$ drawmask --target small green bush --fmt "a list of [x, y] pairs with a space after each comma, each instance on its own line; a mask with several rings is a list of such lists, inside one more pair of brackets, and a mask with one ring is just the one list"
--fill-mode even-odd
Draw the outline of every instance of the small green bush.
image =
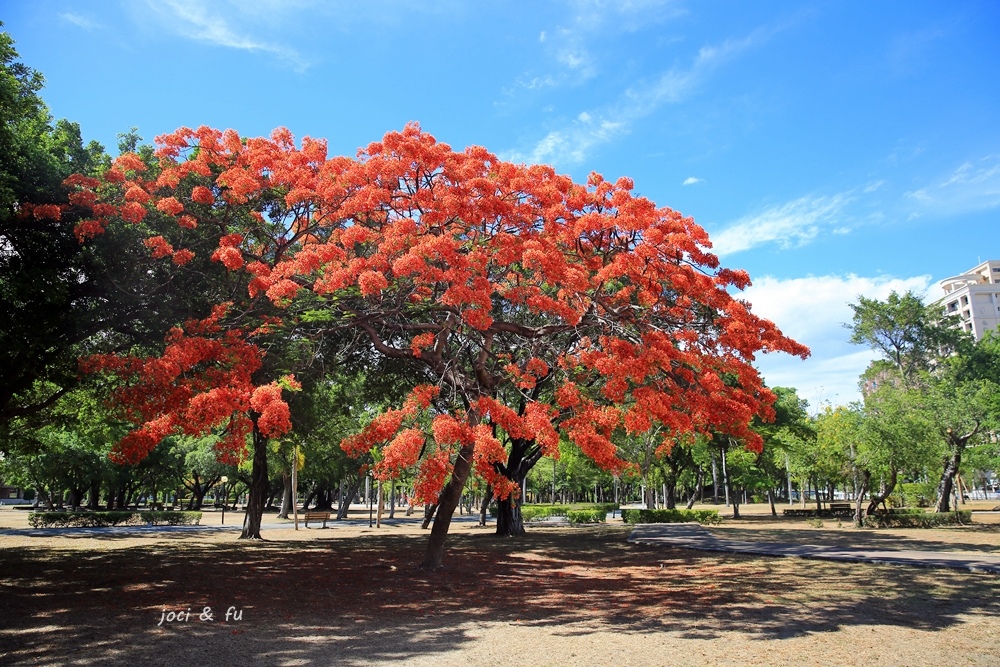
[[143, 523], [154, 525], [198, 525], [202, 516], [202, 512], [198, 511], [142, 511], [139, 515]]
[[623, 509], [621, 512], [623, 521], [627, 523], [685, 523], [695, 521], [703, 525], [708, 524], [712, 525], [721, 523], [721, 518], [717, 510], [704, 510], [668, 509], [653, 510], [643, 509]]
[[874, 528], [931, 528], [940, 526], [959, 525], [968, 525], [971, 521], [971, 511], [958, 511], [943, 513], [929, 513], [920, 511], [918, 512], [896, 512], [872, 515], [865, 517], [864, 526]]
[[606, 511], [602, 508], [589, 509], [569, 510], [566, 515], [568, 520], [571, 524], [594, 523], [602, 523], [606, 521], [607, 513], [611, 510]]
[[29, 522], [31, 526], [36, 528], [49, 527], [103, 527], [123, 525], [132, 525], [140, 523], [135, 512], [127, 511], [107, 511], [91, 512], [87, 511], [75, 512], [59, 511], [61, 512], [34, 512], [29, 515]]
[[530, 505], [521, 505], [521, 511], [522, 521], [540, 520], [556, 516], [561, 516], [569, 518], [571, 512], [587, 512], [595, 515], [600, 514], [603, 518], [599, 521], [604, 521], [608, 513], [618, 509], [619, 505], [615, 503], [599, 503], [595, 504], [584, 504], [566, 505], [562, 504]]
[[[596, 511], [602, 511], [606, 514], [616, 511], [620, 509], [620, 503], [596, 503], [591, 507]], [[586, 508], [580, 508], [583, 509], [588, 509]]]
[[127, 511], [95, 511], [67, 512], [34, 512], [29, 515], [29, 523], [33, 528], [56, 527], [101, 527], [148, 524], [155, 525], [198, 525], [202, 516], [202, 512], [148, 511], [141, 512]]
[[566, 505], [523, 505], [521, 508], [522, 521], [529, 521], [545, 519], [555, 516], [566, 516], [570, 510], [570, 506]]
[[899, 493], [906, 505], [919, 508], [927, 508], [933, 505], [937, 495], [937, 483], [929, 481], [927, 482], [905, 483], [900, 485], [899, 489]]

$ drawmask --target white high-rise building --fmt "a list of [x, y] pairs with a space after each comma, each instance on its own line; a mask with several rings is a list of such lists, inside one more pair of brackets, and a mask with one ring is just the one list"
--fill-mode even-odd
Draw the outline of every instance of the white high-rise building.
[[1000, 323], [1000, 260], [989, 260], [963, 274], [943, 280], [940, 284], [945, 296], [938, 302], [943, 308], [945, 315], [960, 317], [962, 328], [973, 335], [976, 341], [980, 341], [987, 331], [995, 329]]

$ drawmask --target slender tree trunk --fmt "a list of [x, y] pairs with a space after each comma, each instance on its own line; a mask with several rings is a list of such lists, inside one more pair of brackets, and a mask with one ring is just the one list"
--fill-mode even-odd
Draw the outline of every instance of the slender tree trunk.
[[946, 512], [951, 511], [950, 503], [955, 479], [959, 473], [962, 457], [967, 441], [979, 431], [978, 425], [974, 430], [964, 435], [957, 435], [949, 428], [946, 435], [949, 453], [949, 457], [946, 462], [938, 488], [938, 495], [935, 512]]
[[430, 525], [435, 515], [439, 503], [433, 503], [428, 505], [425, 505], [424, 516], [421, 527], [423, 529], [427, 529]]
[[384, 509], [384, 502], [383, 485], [381, 481], [379, 481], [376, 490], [377, 498], [376, 521], [376, 527], [380, 528]]
[[488, 484], [484, 493], [479, 515], [479, 525], [485, 527], [489, 504], [492, 499], [492, 487]]
[[[881, 483], [879, 494], [871, 494], [869, 506], [867, 512], [869, 514], [873, 514], [877, 511], [877, 506], [885, 501], [895, 488], [897, 482], [898, 472], [893, 468], [890, 473], [888, 480]], [[866, 483], [870, 479], [866, 474]]]
[[[337, 517], [338, 520], [342, 520], [347, 517], [348, 511], [353, 499], [355, 498], [360, 488], [361, 481], [359, 477], [348, 487], [348, 491], [342, 496], [343, 500], [338, 508]], [[302, 510], [305, 511], [305, 505]]]
[[854, 520], [854, 524], [859, 528], [863, 526], [863, 522], [864, 516], [862, 508], [863, 499], [867, 489], [871, 474], [867, 471], [860, 471], [860, 480], [856, 478], [856, 494]]
[[290, 471], [286, 470], [282, 472], [283, 489], [281, 506], [278, 514], [278, 518], [287, 519], [292, 509], [292, 499], [291, 476]]
[[[422, 567], [436, 569], [441, 567], [446, 539], [450, 523], [471, 470], [474, 448], [473, 444], [464, 444], [460, 449], [450, 478], [439, 498], [438, 508]], [[470, 426], [475, 426], [479, 419], [472, 412], [469, 418]]]
[[723, 480], [723, 484], [725, 495], [725, 506], [729, 508], [730, 502], [731, 483], [728, 477], [725, 445], [722, 445], [721, 450], [721, 457]]
[[689, 510], [692, 509], [697, 499], [699, 493], [703, 493], [704, 472], [703, 468], [699, 467], [696, 478], [696, 488], [691, 492], [685, 508]]
[[775, 518], [777, 515], [775, 504], [774, 494], [772, 489], [768, 488], [767, 491], [767, 498], [769, 503], [771, 514]]
[[713, 500], [716, 505], [719, 501], [718, 474], [716, 460], [713, 453], [711, 457], [711, 469], [713, 488]]
[[245, 514], [243, 529], [240, 539], [261, 540], [260, 530], [266, 497], [269, 489], [267, 469], [267, 438], [258, 430], [257, 419], [258, 415], [253, 414], [253, 457], [251, 475], [251, 480]]

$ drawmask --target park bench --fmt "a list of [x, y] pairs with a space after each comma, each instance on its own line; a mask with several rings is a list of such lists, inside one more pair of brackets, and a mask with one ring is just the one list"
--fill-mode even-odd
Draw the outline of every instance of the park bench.
[[854, 513], [850, 502], [831, 502], [829, 505], [829, 511], [834, 514], [847, 513]]
[[315, 522], [322, 521], [323, 525], [323, 528], [326, 528], [326, 522], [330, 519], [331, 513], [328, 511], [308, 511], [303, 513], [303, 519], [305, 523], [305, 527], [308, 528], [308, 523], [311, 521]]
[[815, 509], [786, 509], [782, 511], [785, 516], [794, 517], [813, 517], [817, 515], [818, 511]]

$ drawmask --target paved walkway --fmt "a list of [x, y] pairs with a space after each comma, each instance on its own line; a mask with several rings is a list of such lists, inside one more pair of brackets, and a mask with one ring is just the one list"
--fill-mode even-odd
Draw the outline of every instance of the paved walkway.
[[779, 556], [838, 561], [848, 561], [929, 567], [949, 568], [1000, 574], [1000, 556], [992, 554], [978, 554], [947, 552], [903, 550], [881, 550], [751, 541], [743, 541], [717, 537], [699, 524], [689, 523], [685, 524], [643, 524], [635, 526], [629, 538], [630, 542], [659, 546], [668, 546], [705, 551], [739, 553], [769, 556]]

